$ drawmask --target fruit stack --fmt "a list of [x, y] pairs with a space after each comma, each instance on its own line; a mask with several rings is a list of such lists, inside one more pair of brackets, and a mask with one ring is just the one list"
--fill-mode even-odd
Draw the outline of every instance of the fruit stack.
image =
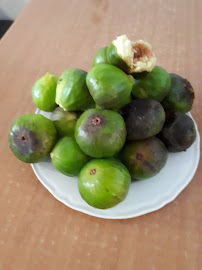
[[74, 68], [66, 70], [60, 77], [48, 73], [35, 83], [32, 90], [33, 101], [38, 108], [47, 112], [52, 112], [50, 119], [38, 114], [26, 114], [17, 118], [11, 127], [9, 134], [9, 145], [14, 155], [22, 161], [29, 163], [40, 162], [50, 155], [55, 169], [68, 176], [78, 176], [78, 188], [82, 198], [90, 205], [97, 208], [104, 209], [112, 207], [124, 200], [127, 195], [131, 180], [135, 181], [152, 177], [160, 171], [166, 163], [168, 151], [175, 152], [185, 151], [195, 141], [196, 133], [194, 122], [186, 113], [191, 110], [194, 99], [194, 90], [187, 80], [175, 74], [169, 74], [161, 67], [156, 65], [156, 60], [150, 44], [142, 40], [133, 42], [124, 35], [117, 38], [107, 47], [99, 49], [93, 60], [92, 68], [88, 73], [82, 70]]

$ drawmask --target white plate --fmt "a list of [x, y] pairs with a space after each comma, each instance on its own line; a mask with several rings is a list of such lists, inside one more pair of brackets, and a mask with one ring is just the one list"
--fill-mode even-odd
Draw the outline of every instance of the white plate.
[[[132, 182], [127, 196], [125, 200], [112, 208], [104, 210], [97, 209], [90, 206], [81, 198], [77, 186], [77, 177], [72, 178], [64, 175], [56, 170], [52, 165], [50, 159], [49, 160], [31, 165], [36, 175], [40, 181], [54, 197], [66, 205], [71, 208], [89, 215], [107, 219], [125, 219], [139, 216], [159, 209], [168, 203], [174, 200], [179, 193], [188, 185], [195, 173], [199, 162], [200, 152], [200, 136], [197, 129], [197, 137], [195, 142], [187, 151], [178, 153], [169, 153], [167, 162], [164, 168], [155, 176], [149, 179], [136, 182]], [[48, 118], [50, 117], [50, 113], [46, 113], [37, 109], [36, 113], [41, 114]]]

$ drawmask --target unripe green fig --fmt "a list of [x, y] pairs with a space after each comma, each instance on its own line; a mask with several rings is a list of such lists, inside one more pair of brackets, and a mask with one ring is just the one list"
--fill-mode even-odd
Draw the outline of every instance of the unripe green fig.
[[78, 144], [83, 151], [88, 155], [92, 157], [98, 158], [107, 157], [111, 157], [115, 155], [120, 151], [124, 144], [126, 136], [126, 129], [124, 121], [120, 114], [116, 112], [108, 110], [93, 109], [89, 109], [82, 114], [78, 120], [76, 125], [75, 132], [75, 137]]
[[51, 115], [51, 119], [53, 122], [57, 131], [57, 134], [59, 138], [61, 138], [65, 136], [74, 137], [75, 128], [77, 120], [81, 114], [81, 112], [79, 111], [72, 112], [66, 111], [59, 107], [57, 107], [53, 112]]
[[195, 97], [193, 88], [189, 82], [187, 80], [176, 74], [170, 74], [171, 84], [170, 90], [164, 99], [163, 98], [162, 104], [165, 109], [174, 110], [179, 111], [185, 113], [191, 110], [194, 100]]
[[9, 133], [9, 146], [14, 155], [20, 160], [27, 163], [35, 163], [43, 160], [48, 157], [52, 149], [56, 142], [56, 138], [57, 134], [56, 130], [52, 121], [39, 114], [25, 114], [16, 118], [11, 127]]
[[100, 48], [96, 53], [93, 59], [92, 66], [92, 67], [98, 64], [105, 63], [103, 64], [108, 64], [107, 55], [107, 48], [109, 47], [102, 47], [104, 48]]
[[65, 71], [59, 78], [56, 90], [56, 103], [62, 108], [67, 111], [75, 111], [84, 110], [94, 105], [94, 102], [90, 94], [86, 84], [86, 78], [87, 72], [84, 71], [79, 69], [73, 68]]
[[149, 98], [154, 99], [160, 102], [161, 102], [168, 93], [170, 89], [171, 81], [170, 82], [170, 77], [166, 70], [159, 66], [155, 66], [151, 72], [146, 72], [134, 74], [133, 75], [135, 79], [132, 91], [133, 96], [136, 98]]
[[58, 78], [58, 76], [52, 75], [50, 73], [46, 73], [46, 75], [41, 78], [38, 80], [37, 80], [32, 89], [32, 95], [33, 101], [38, 108], [44, 111], [48, 112], [52, 112], [57, 106], [57, 104], [55, 102], [56, 93], [56, 89]]
[[63, 137], [62, 139], [58, 141], [53, 150], [51, 153], [51, 156], [52, 162], [55, 168], [65, 175], [73, 177], [73, 176], [77, 176], [82, 168], [90, 159], [79, 147], [74, 138], [67, 137]]
[[98, 159], [91, 161], [84, 166], [79, 175], [78, 182], [78, 186], [81, 197], [90, 205], [96, 208], [105, 209], [110, 208], [116, 205], [125, 199], [128, 192], [131, 180], [130, 174], [125, 166], [121, 163], [115, 160], [111, 159]]
[[130, 102], [131, 98], [131, 93], [133, 85], [133, 79], [128, 76], [121, 70], [114, 66], [106, 64], [100, 64], [95, 66], [89, 71], [86, 79], [87, 85], [92, 96], [97, 105], [104, 109], [118, 110], [119, 109]]

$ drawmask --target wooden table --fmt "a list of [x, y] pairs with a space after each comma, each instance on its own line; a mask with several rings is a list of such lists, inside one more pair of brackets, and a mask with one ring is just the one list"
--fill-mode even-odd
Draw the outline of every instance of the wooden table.
[[7, 145], [7, 136], [9, 127], [14, 119], [21, 114], [36, 111], [31, 98], [31, 88], [34, 82], [48, 71], [59, 75], [67, 68], [74, 67], [89, 70], [91, 66], [91, 61], [94, 54], [99, 47], [106, 45], [118, 35], [125, 33], [133, 40], [142, 39], [149, 41], [152, 45], [158, 60], [158, 64], [164, 67], [169, 72], [177, 73], [191, 81], [196, 93], [196, 99], [192, 113], [199, 127], [199, 131], [202, 132], [202, 95], [200, 91], [202, 80], [200, 47], [202, 43], [200, 11], [202, 7], [201, 1], [151, 0], [122, 1], [96, 0], [73, 1], [61, 0], [33, 0], [25, 9], [0, 42], [1, 127], [1, 153], [0, 157], [1, 173], [0, 204], [0, 270], [53, 270], [57, 269], [66, 270], [135, 270], [197, 270], [202, 269], [201, 245], [202, 241], [202, 178], [202, 166], [201, 163], [194, 178], [187, 188], [178, 196], [176, 200], [158, 211], [140, 217], [127, 220], [106, 220], [93, 217], [72, 210], [56, 200], [41, 184], [35, 176], [30, 166], [19, 161], [13, 156]]

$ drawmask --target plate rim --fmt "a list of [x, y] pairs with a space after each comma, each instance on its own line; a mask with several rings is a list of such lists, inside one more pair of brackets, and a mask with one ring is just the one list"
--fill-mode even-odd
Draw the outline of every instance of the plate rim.
[[[183, 184], [181, 182], [180, 187], [176, 188], [176, 192], [169, 192], [169, 194], [165, 194], [165, 195], [162, 200], [162, 196], [160, 202], [159, 199], [158, 200], [153, 202], [150, 207], [148, 207], [144, 210], [137, 210], [135, 214], [127, 214], [127, 216], [125, 216], [121, 215], [117, 217], [113, 216], [104, 216], [104, 211], [103, 209], [103, 214], [99, 213], [93, 213], [88, 210], [84, 209], [80, 209], [79, 207], [75, 206], [73, 206], [65, 201], [62, 196], [60, 196], [56, 190], [47, 185], [40, 175], [35, 167], [36, 164], [31, 164], [31, 166], [36, 176], [42, 185], [59, 201], [70, 208], [77, 211], [94, 217], [106, 219], [111, 219], [115, 220], [135, 218], [136, 217], [151, 213], [158, 210], [162, 208], [166, 205], [175, 200], [175, 199], [185, 188], [191, 181], [197, 170], [199, 164], [200, 158], [200, 136], [197, 125], [195, 121], [190, 112], [188, 114], [193, 120], [195, 125], [197, 137], [196, 140], [197, 144], [196, 146], [197, 152], [195, 157], [195, 161], [196, 161], [194, 164], [193, 169], [187, 177]], [[38, 114], [41, 110], [37, 109], [35, 113]]]

